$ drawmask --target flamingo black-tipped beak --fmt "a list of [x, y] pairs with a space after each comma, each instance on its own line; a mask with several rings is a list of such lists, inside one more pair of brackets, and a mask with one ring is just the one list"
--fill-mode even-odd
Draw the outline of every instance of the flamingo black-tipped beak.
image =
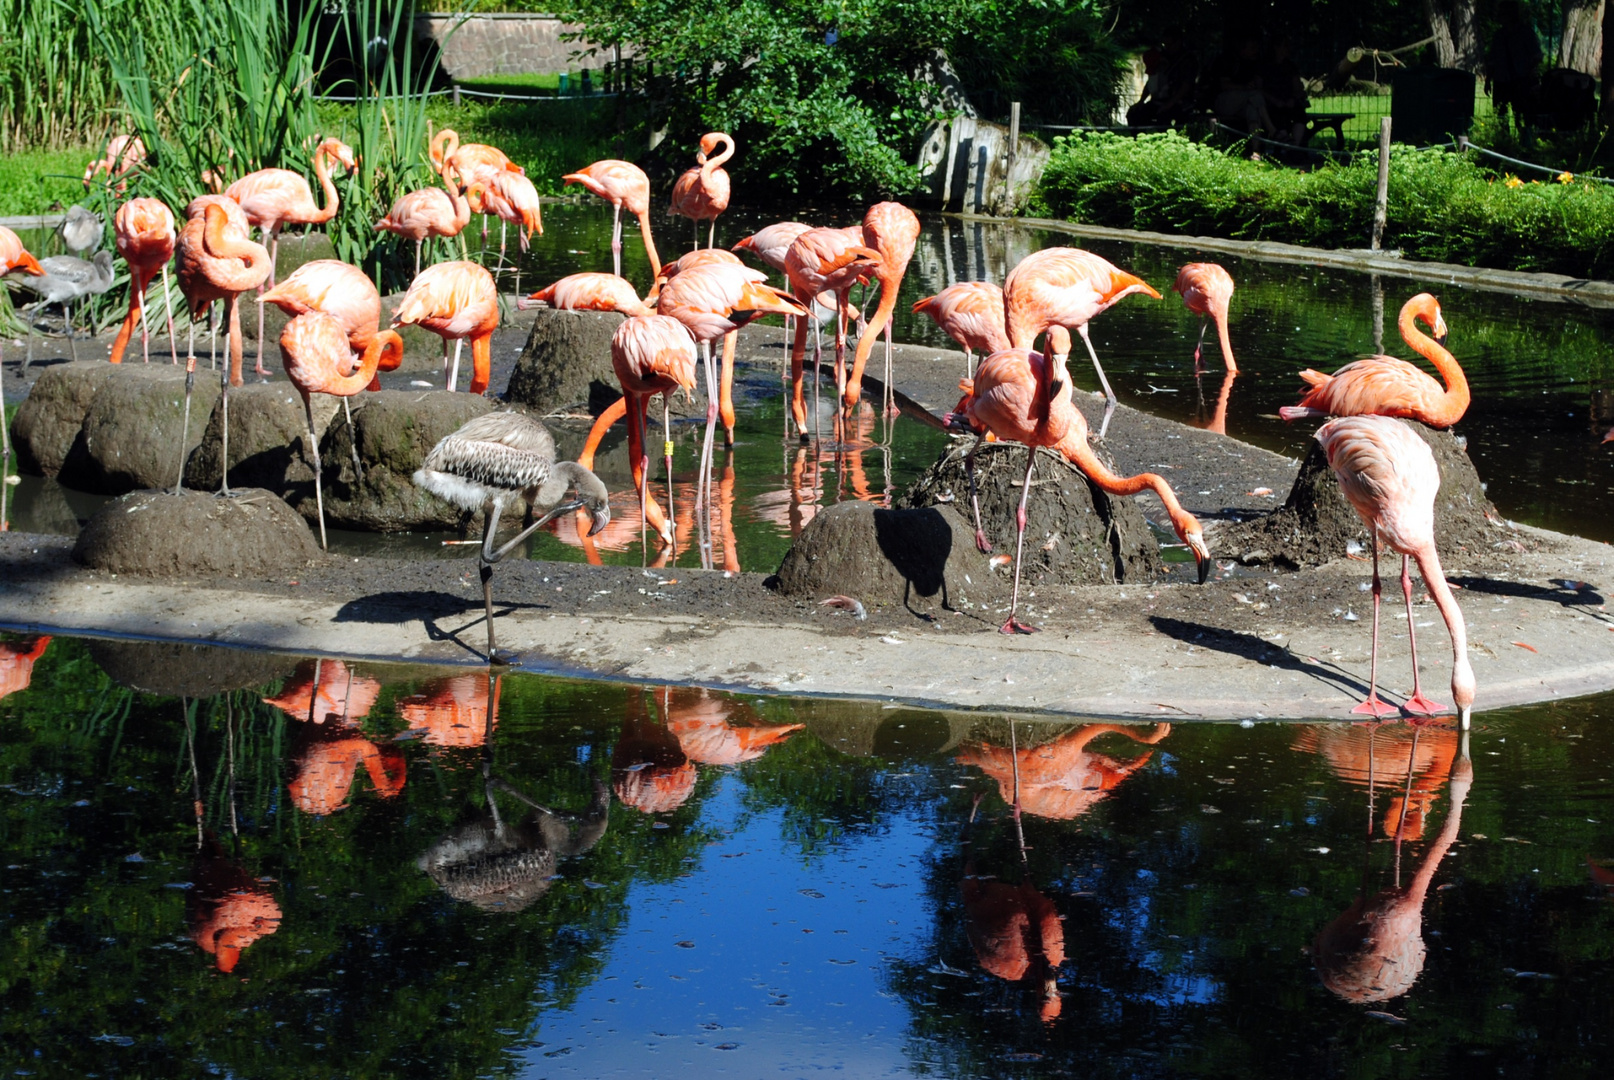
[[598, 512], [590, 510], [592, 524], [587, 536], [593, 537], [602, 531], [609, 522], [611, 516], [608, 508], [602, 508]]
[[1208, 580], [1212, 565], [1212, 560], [1208, 557], [1197, 557], [1197, 583], [1202, 585]]
[[1433, 338], [1436, 344], [1445, 349], [1448, 334], [1442, 333]]

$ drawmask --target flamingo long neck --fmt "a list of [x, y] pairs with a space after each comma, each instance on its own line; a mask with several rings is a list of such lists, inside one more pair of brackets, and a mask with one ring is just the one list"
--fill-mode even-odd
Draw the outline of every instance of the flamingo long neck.
[[1442, 615], [1452, 641], [1454, 656], [1452, 674], [1453, 693], [1456, 698], [1459, 685], [1472, 688], [1474, 679], [1468, 653], [1465, 619], [1445, 579], [1436, 549], [1432, 543], [1428, 547], [1413, 554], [1430, 595]]
[[[461, 191], [459, 184], [449, 178], [446, 167], [443, 176], [454, 211], [454, 222], [456, 234], [465, 228], [471, 218], [471, 209], [469, 201], [465, 193]], [[473, 185], [471, 190], [485, 199], [487, 191], [479, 185]]]
[[1135, 495], [1146, 489], [1151, 490], [1158, 496], [1174, 522], [1182, 516], [1184, 511], [1169, 483], [1158, 474], [1142, 473], [1129, 477], [1122, 477], [1110, 470], [1098, 457], [1088, 442], [1085, 421], [1078, 425], [1056, 448], [1104, 491], [1113, 495]]
[[358, 368], [348, 376], [336, 378], [329, 383], [327, 392], [344, 397], [353, 396], [368, 388], [375, 378], [383, 360], [393, 356], [401, 361], [404, 349], [402, 338], [394, 331], [386, 330], [378, 333], [364, 349]]
[[709, 180], [718, 169], [732, 157], [735, 147], [732, 139], [724, 135], [720, 141], [724, 147], [723, 152], [713, 157], [708, 157], [701, 165], [702, 180]]
[[1227, 372], [1237, 374], [1238, 368], [1231, 346], [1227, 322], [1227, 312], [1225, 302], [1211, 306], [1210, 316], [1216, 327], [1220, 346]]
[[331, 155], [325, 143], [321, 143], [315, 153], [313, 163], [315, 173], [325, 197], [325, 205], [307, 220], [307, 224], [322, 224], [331, 220], [338, 212], [340, 205], [340, 196], [330, 176], [331, 168]]
[[660, 277], [662, 266], [653, 239], [648, 211], [636, 214], [639, 223], [643, 242], [651, 265], [653, 280]]
[[[229, 221], [226, 211], [216, 206], [208, 206], [206, 213], [206, 225], [203, 236], [203, 246], [207, 254], [217, 260], [207, 275], [211, 283], [222, 291], [230, 293], [240, 293], [258, 286], [268, 271], [269, 255], [263, 246], [243, 237], [234, 236], [228, 231]], [[232, 260], [240, 260], [242, 264], [239, 268], [232, 265]]]
[[1441, 831], [1427, 851], [1409, 887], [1407, 897], [1420, 907], [1432, 882], [1439, 865], [1457, 838], [1460, 829], [1461, 815], [1469, 786], [1466, 782], [1454, 780], [1452, 784], [1452, 797], [1446, 820]]
[[1438, 408], [1430, 412], [1428, 422], [1436, 427], [1449, 427], [1462, 417], [1470, 403], [1470, 392], [1465, 373], [1450, 352], [1419, 328], [1412, 311], [1403, 309], [1398, 320], [1400, 333], [1409, 346], [1438, 370], [1447, 386]]

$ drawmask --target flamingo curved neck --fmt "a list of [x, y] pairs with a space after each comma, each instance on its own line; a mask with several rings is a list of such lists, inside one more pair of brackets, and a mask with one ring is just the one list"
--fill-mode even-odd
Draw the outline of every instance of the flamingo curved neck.
[[636, 214], [639, 222], [642, 238], [651, 266], [653, 280], [660, 277], [662, 267], [653, 238], [648, 211]]
[[[1435, 603], [1447, 627], [1453, 646], [1452, 686], [1455, 705], [1461, 714], [1464, 709], [1472, 705], [1474, 678], [1468, 655], [1466, 624], [1462, 613], [1447, 583], [1435, 548], [1432, 543], [1428, 548], [1412, 553], [1430, 596]], [[1466, 696], [1468, 701], [1458, 700]]]
[[321, 143], [314, 155], [314, 170], [325, 198], [325, 205], [306, 220], [305, 224], [322, 224], [331, 220], [338, 212], [340, 205], [340, 196], [330, 176], [331, 168], [331, 155], [326, 143]]
[[356, 395], [368, 387], [375, 378], [383, 360], [392, 356], [401, 361], [404, 348], [402, 338], [395, 331], [387, 330], [378, 333], [363, 350], [358, 368], [350, 375], [332, 380], [329, 392], [345, 397]]
[[1227, 324], [1227, 312], [1225, 303], [1213, 306], [1210, 315], [1216, 327], [1220, 346], [1227, 372], [1237, 374], [1238, 369], [1231, 345]]
[[1437, 409], [1431, 410], [1427, 422], [1437, 427], [1449, 427], [1462, 417], [1470, 403], [1470, 392], [1465, 373], [1450, 352], [1423, 331], [1417, 324], [1414, 311], [1404, 308], [1398, 319], [1400, 333], [1409, 347], [1434, 366], [1445, 381], [1446, 390]]
[[243, 292], [255, 287], [262, 281], [268, 270], [268, 252], [263, 246], [244, 238], [233, 236], [227, 231], [229, 220], [226, 212], [216, 206], [209, 206], [206, 213], [206, 224], [203, 236], [203, 248], [208, 255], [220, 260], [241, 260], [243, 264], [240, 269], [216, 265], [208, 276], [215, 286], [226, 292]]
[[706, 157], [701, 164], [701, 171], [703, 180], [708, 179], [725, 163], [730, 159], [735, 151], [734, 141], [727, 134], [720, 136], [720, 142], [724, 148], [722, 152], [714, 157]]

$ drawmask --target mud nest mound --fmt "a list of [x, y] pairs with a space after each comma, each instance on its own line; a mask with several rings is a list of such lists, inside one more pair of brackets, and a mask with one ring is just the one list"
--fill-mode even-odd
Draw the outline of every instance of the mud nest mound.
[[[1124, 584], [1155, 579], [1165, 570], [1157, 540], [1139, 506], [1130, 498], [1109, 496], [1056, 453], [1040, 449], [1028, 505], [1022, 584]], [[995, 552], [1014, 553], [1017, 513], [1026, 466], [1026, 448], [1018, 444], [982, 443], [976, 453], [976, 481], [983, 529]], [[962, 522], [973, 538], [969, 480], [964, 462], [971, 442], [958, 440], [895, 501], [903, 508], [934, 507]]]
[[79, 535], [73, 557], [83, 565], [115, 573], [157, 577], [209, 576], [213, 575], [258, 577], [297, 571], [322, 558], [307, 523], [279, 497], [260, 489], [237, 489], [231, 499], [198, 492], [135, 491], [112, 501], [94, 515]]
[[142, 692], [165, 696], [205, 697], [238, 689], [270, 685], [288, 676], [295, 667], [296, 659], [273, 654], [214, 646], [167, 642], [92, 640], [88, 645], [91, 657], [115, 683]]
[[[1214, 555], [1250, 565], [1269, 564], [1289, 569], [1311, 568], [1344, 556], [1351, 541], [1369, 544], [1369, 531], [1345, 497], [1320, 445], [1313, 439], [1285, 503], [1268, 515], [1218, 529], [1208, 540]], [[1534, 546], [1534, 542], [1510, 528], [1485, 494], [1485, 487], [1466, 452], [1466, 441], [1450, 432], [1402, 420], [1430, 446], [1441, 473], [1441, 484], [1435, 504], [1435, 536], [1447, 572], [1503, 548], [1514, 551]]]

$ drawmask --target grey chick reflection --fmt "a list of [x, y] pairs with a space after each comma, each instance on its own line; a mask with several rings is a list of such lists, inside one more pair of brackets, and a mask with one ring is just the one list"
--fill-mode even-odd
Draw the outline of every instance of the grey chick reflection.
[[1397, 884], [1368, 898], [1365, 885], [1354, 904], [1320, 931], [1313, 944], [1313, 961], [1326, 988], [1345, 1001], [1363, 1004], [1385, 1002], [1408, 992], [1423, 970], [1428, 951], [1422, 936], [1422, 907], [1437, 868], [1458, 836], [1462, 810], [1472, 783], [1473, 769], [1464, 732], [1449, 783], [1451, 803], [1444, 827], [1424, 855], [1408, 887], [1399, 886], [1399, 835], [1396, 840]]
[[[428, 874], [449, 896], [487, 911], [513, 913], [524, 910], [546, 892], [560, 860], [588, 852], [605, 835], [611, 794], [602, 782], [594, 779], [592, 802], [581, 816], [551, 810], [536, 804], [500, 779], [486, 779], [488, 814], [445, 835], [417, 860], [417, 866]], [[511, 795], [529, 809], [517, 822], [505, 821], [498, 808], [495, 790]]]

